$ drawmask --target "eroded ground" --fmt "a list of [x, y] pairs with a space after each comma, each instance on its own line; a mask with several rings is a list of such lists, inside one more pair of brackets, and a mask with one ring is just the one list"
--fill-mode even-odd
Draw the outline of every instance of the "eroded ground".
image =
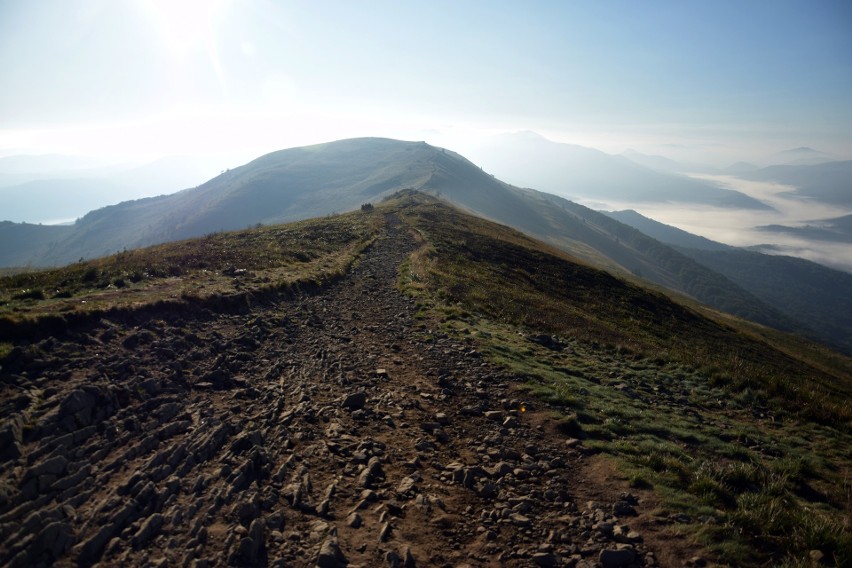
[[596, 490], [588, 478], [584, 450], [554, 429], [542, 404], [525, 409], [512, 376], [485, 363], [472, 344], [452, 339], [414, 319], [414, 303], [396, 290], [397, 267], [417, 245], [405, 229], [391, 219], [386, 233], [369, 248], [349, 275], [319, 293], [286, 298], [235, 313], [162, 313], [136, 321], [102, 321], [66, 336], [17, 347], [2, 370], [3, 427], [0, 431], [0, 564], [15, 566], [49, 565], [196, 566], [252, 565], [293, 566], [652, 566], [685, 562], [651, 550], [655, 535], [638, 533], [629, 526], [646, 505], [614, 484]]

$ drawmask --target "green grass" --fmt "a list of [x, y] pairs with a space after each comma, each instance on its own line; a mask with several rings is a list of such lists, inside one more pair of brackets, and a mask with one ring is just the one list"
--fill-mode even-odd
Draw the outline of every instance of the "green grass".
[[[616, 458], [636, 487], [653, 487], [669, 511], [687, 514], [695, 520], [686, 527], [720, 563], [736, 566], [791, 565], [807, 560], [810, 550], [821, 550], [828, 564], [844, 566], [852, 562], [852, 539], [849, 535], [852, 429], [850, 407], [851, 380], [849, 359], [799, 340], [724, 316], [709, 318], [710, 311], [678, 304], [665, 295], [610, 276], [509, 229], [450, 210], [436, 202], [415, 197], [401, 203], [403, 217], [418, 231], [425, 245], [401, 268], [400, 288], [417, 298], [422, 317], [431, 317], [451, 333], [475, 338], [488, 361], [507, 368], [518, 377], [520, 388], [543, 401], [564, 418], [566, 435], [583, 437], [585, 445]], [[548, 349], [526, 338], [541, 333], [557, 336], [561, 349]]]

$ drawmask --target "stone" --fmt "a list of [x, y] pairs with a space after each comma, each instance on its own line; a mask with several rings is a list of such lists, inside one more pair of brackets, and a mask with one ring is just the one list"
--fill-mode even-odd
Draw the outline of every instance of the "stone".
[[68, 464], [68, 459], [61, 455], [56, 455], [30, 468], [25, 477], [39, 477], [43, 475], [52, 475], [57, 476], [63, 474]]
[[164, 520], [161, 514], [157, 513], [148, 517], [133, 537], [132, 541], [133, 547], [138, 549], [158, 532], [162, 526]]
[[502, 461], [497, 463], [494, 467], [489, 470], [486, 470], [490, 477], [495, 479], [499, 479], [509, 473], [513, 472], [513, 467], [506, 462]]
[[323, 542], [316, 560], [316, 566], [319, 568], [344, 568], [349, 563], [340, 549], [337, 536], [330, 536]]
[[[97, 402], [96, 397], [90, 393], [82, 389], [76, 389], [67, 395], [60, 405], [59, 412], [59, 419], [69, 416], [74, 416], [87, 425], [91, 415], [91, 411]], [[84, 422], [84, 417], [90, 417]]]
[[628, 501], [624, 500], [618, 500], [613, 504], [612, 509], [613, 514], [617, 516], [635, 516], [637, 513], [635, 509]]
[[386, 565], [392, 568], [400, 568], [402, 564], [402, 558], [399, 553], [393, 550], [389, 550], [385, 555], [385, 561]]
[[362, 517], [357, 512], [353, 512], [347, 517], [346, 522], [347, 526], [351, 527], [356, 529], [361, 527], [363, 523]]
[[517, 418], [513, 416], [507, 416], [501, 425], [505, 428], [516, 428], [519, 426], [519, 422]]
[[384, 475], [381, 465], [381, 461], [377, 456], [373, 456], [359, 476], [359, 480], [358, 482], [361, 487], [369, 487], [375, 483], [380, 478], [384, 476]]
[[100, 558], [104, 548], [112, 537], [115, 535], [118, 530], [114, 524], [110, 523], [103, 526], [92, 536], [75, 547], [80, 563], [92, 563], [96, 561]]
[[348, 394], [341, 404], [341, 407], [352, 410], [358, 410], [363, 409], [366, 403], [367, 397], [367, 393], [362, 391], [360, 392], [352, 393]]
[[403, 552], [403, 568], [416, 568], [416, 562], [414, 557], [409, 546], [406, 546]]
[[619, 568], [629, 566], [635, 559], [636, 554], [634, 550], [630, 548], [622, 548], [618, 549], [606, 549], [601, 551], [599, 555], [599, 561], [604, 568]]
[[537, 553], [533, 554], [532, 559], [535, 565], [539, 566], [543, 568], [555, 568], [559, 565], [559, 561], [557, 556], [552, 553], [542, 552]]
[[415, 474], [406, 477], [401, 481], [396, 490], [399, 495], [408, 495], [414, 488], [416, 483], [419, 479], [419, 475], [415, 473]]
[[54, 559], [58, 559], [74, 544], [75, 536], [70, 524], [63, 521], [56, 521], [47, 525], [39, 534], [36, 541], [39, 551], [45, 551]]

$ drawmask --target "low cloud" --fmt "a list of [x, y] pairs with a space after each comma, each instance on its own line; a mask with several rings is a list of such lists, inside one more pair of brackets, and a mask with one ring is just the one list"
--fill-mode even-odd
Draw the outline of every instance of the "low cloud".
[[799, 236], [762, 230], [760, 226], [771, 225], [803, 226], [814, 221], [848, 215], [851, 211], [812, 201], [793, 198], [783, 195], [795, 188], [779, 184], [748, 181], [729, 176], [709, 176], [703, 175], [694, 177], [717, 183], [727, 188], [734, 189], [770, 205], [775, 210], [759, 211], [713, 207], [682, 203], [653, 203], [602, 201], [578, 201], [597, 209], [615, 210], [632, 209], [652, 219], [719, 242], [738, 247], [754, 247], [769, 254], [780, 254], [803, 258], [852, 273], [852, 249], [848, 244], [806, 239]]

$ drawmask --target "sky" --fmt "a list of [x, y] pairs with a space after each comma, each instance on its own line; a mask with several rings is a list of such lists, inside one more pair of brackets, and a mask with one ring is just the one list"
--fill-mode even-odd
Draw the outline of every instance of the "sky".
[[498, 133], [530, 129], [556, 141], [586, 145], [614, 153], [629, 149], [723, 164], [754, 159], [793, 147], [808, 146], [843, 157], [852, 156], [852, 2], [845, 0], [764, 0], [458, 1], [401, 2], [397, 1], [147, 0], [0, 0], [0, 155], [57, 153], [106, 156], [221, 155], [238, 163], [273, 150], [355, 136], [382, 136], [425, 141], [461, 151], [476, 139]]

